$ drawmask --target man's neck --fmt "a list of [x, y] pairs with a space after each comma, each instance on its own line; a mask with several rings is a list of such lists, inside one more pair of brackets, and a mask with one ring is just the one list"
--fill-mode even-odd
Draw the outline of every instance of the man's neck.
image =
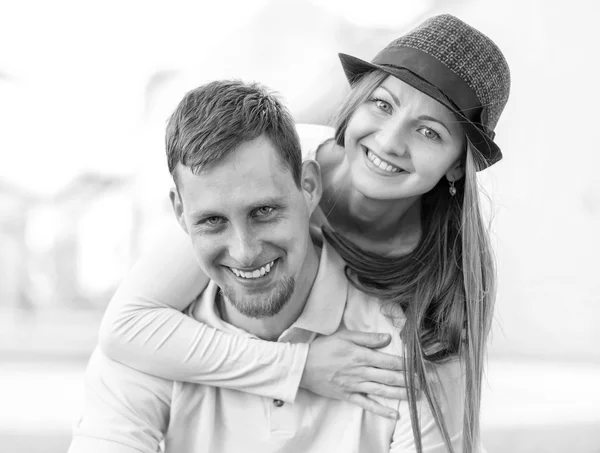
[[243, 315], [223, 296], [220, 290], [217, 295], [221, 318], [226, 322], [264, 340], [276, 341], [284, 331], [290, 327], [299, 317], [303, 311], [319, 269], [320, 250], [311, 243], [301, 273], [296, 279], [294, 290], [289, 300], [278, 314], [272, 317], [257, 319]]

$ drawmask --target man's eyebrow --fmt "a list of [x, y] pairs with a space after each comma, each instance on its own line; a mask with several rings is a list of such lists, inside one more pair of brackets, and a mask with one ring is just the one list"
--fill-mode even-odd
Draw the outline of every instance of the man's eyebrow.
[[281, 206], [287, 205], [287, 197], [283, 196], [272, 196], [270, 197], [266, 197], [255, 202], [251, 205], [250, 209], [255, 209], [266, 205]]
[[190, 211], [190, 217], [196, 219], [221, 216], [223, 214], [221, 214], [217, 211], [209, 209], [205, 210]]
[[450, 130], [443, 121], [437, 119], [428, 115], [421, 115], [417, 118], [420, 120], [423, 120], [435, 122], [439, 124], [445, 128], [452, 137], [452, 133]]
[[[270, 196], [258, 200], [247, 206], [247, 210], [253, 210], [268, 205], [280, 207], [288, 206], [287, 197], [281, 196]], [[216, 216], [223, 216], [224, 214], [215, 209], [209, 208], [204, 210], [202, 209], [190, 212], [190, 217], [196, 219], [200, 218], [204, 218]]]
[[392, 91], [383, 85], [380, 85], [380, 88], [384, 89], [392, 98], [398, 107], [399, 105], [400, 107], [400, 102], [398, 97], [394, 94], [393, 95]]

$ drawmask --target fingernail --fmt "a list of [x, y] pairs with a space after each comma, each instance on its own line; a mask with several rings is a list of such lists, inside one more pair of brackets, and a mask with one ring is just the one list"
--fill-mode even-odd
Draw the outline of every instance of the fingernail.
[[392, 411], [388, 413], [388, 418], [395, 420], [399, 419], [398, 418], [398, 413], [394, 411]]

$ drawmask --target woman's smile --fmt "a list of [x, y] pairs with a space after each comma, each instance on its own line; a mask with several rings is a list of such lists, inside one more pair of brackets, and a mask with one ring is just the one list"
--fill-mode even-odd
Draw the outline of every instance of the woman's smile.
[[374, 165], [387, 172], [392, 173], [398, 173], [404, 171], [402, 168], [384, 159], [366, 147], [361, 145], [367, 157], [370, 161], [374, 163]]
[[367, 168], [380, 175], [391, 177], [399, 176], [399, 175], [408, 173], [407, 171], [396, 165], [384, 159], [383, 159], [368, 148], [363, 145], [360, 145], [366, 164]]

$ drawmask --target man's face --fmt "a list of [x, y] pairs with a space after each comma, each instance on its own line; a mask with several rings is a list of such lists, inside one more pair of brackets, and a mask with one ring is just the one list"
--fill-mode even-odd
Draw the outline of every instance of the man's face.
[[177, 214], [180, 201], [179, 219], [191, 237], [196, 256], [203, 271], [217, 284], [234, 307], [243, 315], [254, 318], [272, 317], [280, 311], [293, 294], [295, 284], [309, 270], [305, 264], [308, 248], [312, 246], [309, 234], [309, 219], [311, 210], [304, 191], [297, 187], [289, 169], [284, 166], [270, 140], [265, 135], [241, 145], [224, 159], [195, 175], [186, 167], [181, 166], [177, 169], [180, 200], [175, 192], [171, 197]]

